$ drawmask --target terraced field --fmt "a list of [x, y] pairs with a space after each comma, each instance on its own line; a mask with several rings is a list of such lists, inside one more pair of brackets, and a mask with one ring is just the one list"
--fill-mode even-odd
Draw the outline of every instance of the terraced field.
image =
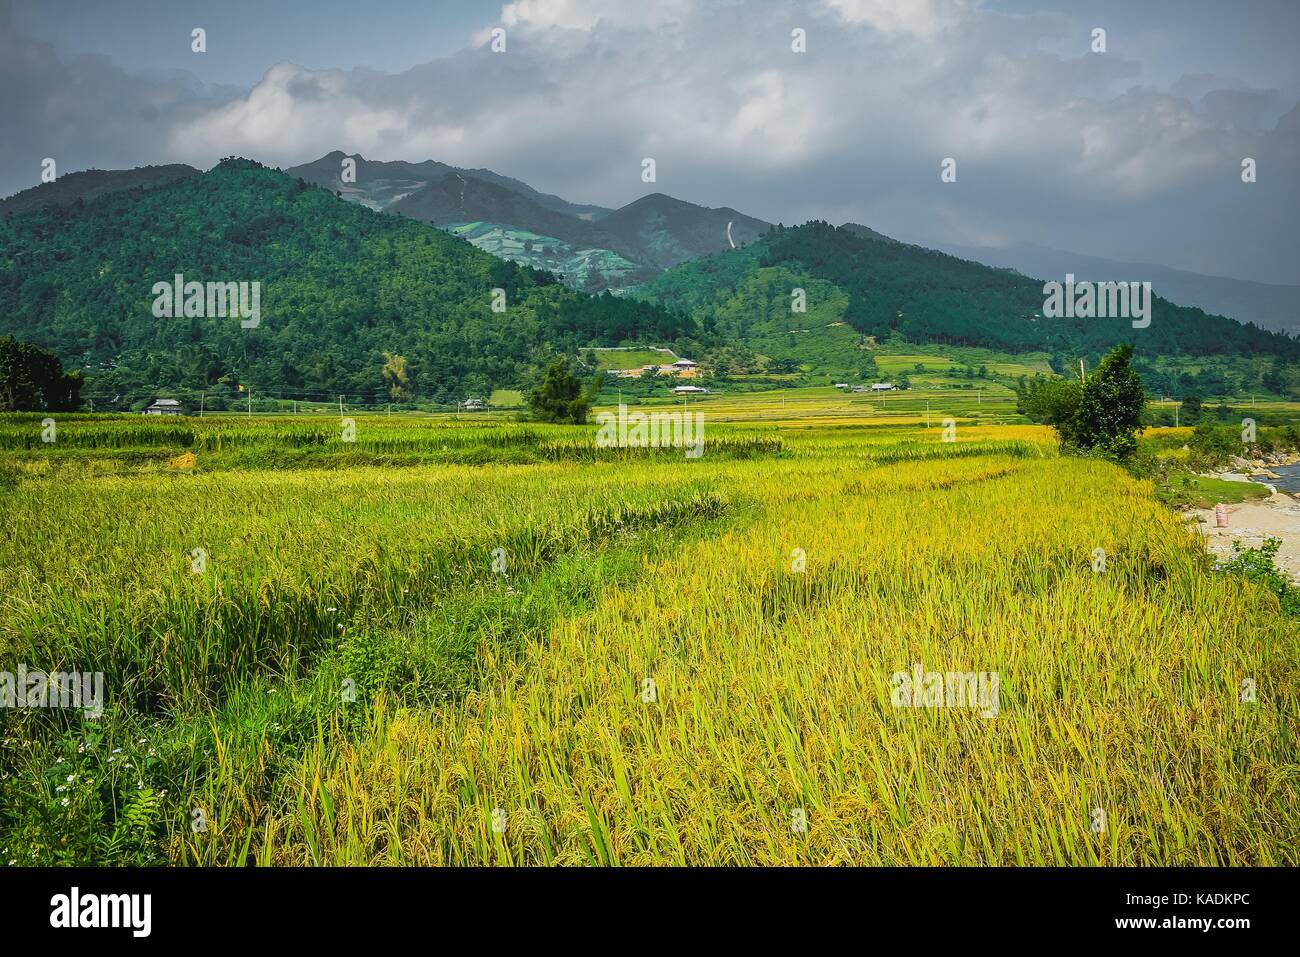
[[[1197, 543], [1144, 485], [1109, 464], [1058, 457], [1047, 430], [960, 417], [955, 443], [909, 418], [843, 415], [829, 395], [797, 416], [770, 397], [758, 411], [708, 404], [705, 455], [690, 461], [677, 449], [598, 449], [593, 428], [529, 426], [498, 419], [357, 418], [354, 443], [320, 420], [70, 418], [43, 444], [39, 416], [0, 420], [0, 667], [103, 672], [106, 713], [96, 720], [67, 709], [0, 709], [0, 856], [20, 863], [429, 864], [1295, 864], [1300, 808], [1290, 716], [1297, 707], [1297, 629], [1263, 588], [1212, 570]], [[931, 676], [980, 675], [979, 696], [931, 695]]]

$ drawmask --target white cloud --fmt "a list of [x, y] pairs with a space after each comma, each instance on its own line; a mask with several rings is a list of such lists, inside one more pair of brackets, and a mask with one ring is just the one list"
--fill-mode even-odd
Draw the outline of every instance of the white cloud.
[[874, 30], [890, 35], [907, 34], [922, 38], [929, 38], [958, 24], [969, 12], [969, 5], [961, 0], [823, 0], [825, 6], [847, 22], [867, 26]]
[[[1193, 70], [1169, 91], [1135, 87], [1141, 66], [1116, 54], [1089, 54], [1086, 26], [1059, 14], [1007, 16], [961, 0], [828, 0], [793, 13], [784, 2], [521, 0], [505, 5], [497, 22], [509, 31], [508, 53], [481, 46], [398, 73], [274, 65], [251, 90], [199, 95], [183, 77], [170, 84], [143, 81], [98, 58], [60, 64], [47, 49], [0, 31], [0, 75], [18, 106], [5, 117], [16, 129], [0, 145], [5, 167], [38, 170], [39, 158], [59, 149], [63, 168], [183, 161], [205, 166], [232, 152], [287, 166], [339, 149], [381, 159], [427, 159], [498, 170], [575, 201], [621, 205], [652, 189], [786, 223], [814, 216], [944, 240], [996, 235], [1116, 256], [1125, 242], [1148, 258], [1203, 268], [1218, 257], [1221, 272], [1270, 269], [1277, 281], [1294, 277], [1285, 250], [1291, 247], [1298, 194], [1283, 170], [1300, 134], [1295, 124], [1274, 125], [1293, 105], [1273, 91], [1258, 91]], [[1265, 174], [1252, 197], [1268, 198], [1264, 228], [1242, 202], [1236, 173], [1243, 155], [1258, 155]], [[1212, 235], [1193, 236], [1184, 224], [1198, 208], [1219, 225]], [[641, 157], [656, 157], [659, 180], [652, 188], [639, 181]], [[958, 183], [940, 184], [939, 160], [958, 159]], [[807, 30], [808, 53], [791, 52], [790, 29]], [[10, 174], [11, 189], [31, 184]]]
[[517, 0], [503, 6], [500, 17], [501, 22], [507, 29], [516, 27], [527, 30], [543, 30], [551, 28], [591, 30], [601, 23], [611, 26], [637, 28], [653, 28], [684, 19], [694, 6], [692, 0]]

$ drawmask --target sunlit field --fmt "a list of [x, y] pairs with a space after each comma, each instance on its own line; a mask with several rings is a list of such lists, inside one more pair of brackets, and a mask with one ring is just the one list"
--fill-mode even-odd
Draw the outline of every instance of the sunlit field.
[[[423, 417], [357, 413], [355, 441], [343, 442], [340, 423], [314, 417], [60, 417], [54, 442], [43, 442], [41, 416], [0, 417], [0, 667], [104, 673], [104, 716], [91, 719], [72, 709], [0, 709], [0, 861], [24, 864], [918, 864], [969, 865], [1296, 864], [1300, 814], [1293, 727], [1300, 634], [1265, 589], [1214, 570], [1197, 540], [1143, 483], [1107, 463], [1059, 457], [1048, 429], [998, 423], [1014, 406], [1005, 396], [940, 396], [919, 394], [843, 395], [831, 389], [691, 401], [706, 417], [705, 450], [597, 448], [595, 427], [524, 425], [503, 415]], [[915, 671], [993, 676], [978, 700], [898, 692]]]
[[[705, 412], [709, 423], [763, 423], [777, 425], [792, 423], [806, 424], [844, 422], [857, 426], [881, 424], [940, 427], [945, 418], [963, 421], [996, 423], [1022, 421], [1015, 411], [1015, 395], [1011, 389], [1000, 386], [986, 386], [980, 389], [914, 389], [876, 394], [847, 392], [830, 387], [780, 389], [745, 395], [713, 395], [694, 397], [685, 400], [685, 407]], [[683, 406], [683, 399], [674, 401], [654, 400], [644, 404], [647, 409], [666, 405]], [[614, 412], [616, 405], [598, 406]]]

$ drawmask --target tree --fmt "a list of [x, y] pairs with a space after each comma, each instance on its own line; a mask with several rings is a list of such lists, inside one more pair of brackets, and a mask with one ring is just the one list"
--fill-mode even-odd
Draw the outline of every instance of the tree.
[[1080, 384], [1074, 380], [1036, 376], [1033, 380], [1020, 379], [1017, 389], [1017, 411], [1027, 416], [1033, 422], [1050, 425], [1060, 432], [1067, 428], [1078, 412], [1081, 396]]
[[1287, 391], [1287, 384], [1283, 372], [1282, 362], [1279, 357], [1275, 357], [1272, 366], [1262, 375], [1261, 384], [1265, 390], [1278, 395], [1284, 395]]
[[542, 422], [584, 424], [592, 402], [592, 395], [584, 393], [580, 380], [572, 373], [567, 358], [562, 357], [552, 362], [539, 385], [528, 394], [528, 401], [533, 419]]
[[1059, 429], [1066, 444], [1080, 450], [1096, 452], [1119, 459], [1126, 458], [1137, 450], [1136, 435], [1141, 426], [1141, 417], [1146, 400], [1140, 377], [1131, 366], [1132, 345], [1124, 344], [1114, 348], [1103, 358], [1094, 372], [1087, 376], [1081, 387], [1077, 413]]
[[384, 381], [388, 385], [391, 398], [397, 402], [410, 402], [411, 392], [406, 358], [400, 355], [383, 352], [385, 362], [381, 370]]
[[81, 407], [80, 392], [83, 380], [79, 370], [65, 375], [58, 357], [54, 353], [8, 336], [0, 336], [0, 411], [73, 411]]
[[1195, 394], [1188, 394], [1180, 405], [1180, 423], [1187, 425], [1196, 425], [1201, 419], [1203, 412], [1202, 398]]

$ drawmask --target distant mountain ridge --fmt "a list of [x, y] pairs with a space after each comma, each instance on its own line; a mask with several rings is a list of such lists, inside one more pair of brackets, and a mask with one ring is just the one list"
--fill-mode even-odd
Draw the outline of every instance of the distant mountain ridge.
[[[634, 293], [671, 311], [689, 313], [703, 334], [741, 343], [756, 352], [776, 359], [815, 363], [828, 370], [858, 369], [873, 343], [896, 337], [913, 343], [976, 347], [1009, 353], [1043, 352], [1059, 357], [1098, 357], [1118, 343], [1132, 342], [1140, 357], [1235, 355], [1244, 357], [1273, 355], [1292, 362], [1300, 358], [1300, 341], [1152, 296], [1149, 326], [1136, 329], [1129, 318], [1048, 318], [1042, 315], [1044, 296], [1040, 280], [886, 237], [872, 230], [814, 222], [797, 227], [777, 227], [746, 248], [699, 258], [670, 268]], [[796, 290], [804, 291], [798, 309], [791, 296]]]
[[[591, 204], [578, 204], [537, 190], [522, 181], [484, 169], [463, 169], [432, 160], [417, 163], [372, 160], [335, 150], [315, 161], [288, 169], [285, 173], [337, 192], [345, 199], [447, 228], [475, 224], [476, 230], [459, 230], [470, 242], [520, 263], [543, 269], [561, 268], [566, 282], [589, 289], [620, 288], [650, 279], [660, 271], [699, 256], [752, 242], [769, 229], [770, 224], [727, 207], [712, 209], [653, 192], [615, 211]], [[355, 182], [343, 182], [342, 173], [349, 155], [355, 162]], [[542, 250], [562, 244], [569, 248], [566, 256], [543, 255]], [[501, 236], [522, 235], [522, 241], [502, 244]]]
[[1005, 247], [975, 247], [939, 243], [936, 248], [967, 259], [1000, 268], [1010, 268], [1034, 279], [1062, 281], [1067, 273], [1073, 273], [1078, 281], [1151, 281], [1154, 293], [1180, 305], [1195, 306], [1209, 313], [1223, 315], [1267, 329], [1294, 334], [1300, 331], [1300, 285], [1276, 285], [1189, 272], [1153, 263], [1131, 263], [1084, 255], [1032, 244], [1021, 244]]
[[[229, 398], [241, 385], [260, 395], [397, 395], [406, 392], [448, 402], [529, 380], [556, 354], [632, 340], [672, 341], [691, 330], [683, 318], [653, 305], [607, 295], [590, 297], [556, 282], [553, 276], [503, 261], [424, 223], [374, 211], [252, 161], [228, 158], [206, 173], [141, 190], [117, 190], [78, 205], [56, 204], [0, 218], [0, 335], [11, 334], [55, 351], [66, 363], [85, 368], [102, 396], [142, 397], [160, 387]], [[260, 313], [254, 325], [205, 313], [202, 293], [192, 313], [159, 317], [155, 284], [170, 284], [177, 273], [187, 282], [257, 284]], [[399, 378], [387, 364], [392, 355], [401, 356]], [[506, 309], [493, 307], [497, 289], [502, 290]]]
[[624, 206], [605, 217], [599, 224], [628, 248], [639, 249], [642, 260], [663, 270], [698, 257], [751, 243], [770, 229], [771, 224], [726, 207], [715, 209], [699, 206], [659, 193], [653, 193]]
[[[571, 203], [557, 196], [541, 193], [522, 181], [487, 170], [458, 168], [435, 160], [427, 160], [419, 162], [370, 160], [357, 153], [350, 154], [335, 150], [314, 161], [286, 169], [287, 174], [344, 194], [344, 198], [358, 201], [377, 209], [385, 209], [405, 196], [449, 175], [455, 174], [499, 187], [527, 198], [543, 209], [580, 219], [593, 220], [608, 214], [609, 210], [595, 205]], [[356, 163], [356, 182], [343, 182], [344, 160], [350, 158]], [[398, 192], [388, 187], [390, 183], [407, 186], [407, 192]]]
[[0, 215], [26, 212], [54, 205], [63, 205], [81, 201], [89, 201], [106, 194], [136, 188], [150, 188], [183, 179], [202, 175], [199, 170], [184, 164], [170, 164], [122, 170], [108, 170], [92, 169], [65, 174], [57, 177], [53, 182], [40, 184], [0, 201]]
[[[462, 169], [437, 161], [376, 161], [337, 150], [285, 173], [333, 191], [353, 203], [439, 226], [499, 258], [559, 275], [571, 287], [591, 292], [633, 289], [682, 264], [759, 242], [773, 226], [729, 207], [709, 208], [651, 192], [618, 209], [575, 203], [537, 190], [522, 181], [484, 169]], [[1000, 248], [934, 244], [935, 248], [968, 261], [1018, 273], [1039, 283], [1073, 273], [1077, 280], [1152, 281], [1154, 292], [1164, 299], [1275, 331], [1300, 331], [1300, 286], [1274, 285], [1202, 275], [1153, 264], [1126, 263], [1028, 244]], [[88, 170], [64, 175], [0, 201], [0, 216], [93, 200], [118, 191], [149, 189], [203, 175], [184, 163], [123, 170]], [[907, 245], [864, 225], [847, 221], [839, 230], [865, 240], [901, 246]], [[347, 159], [355, 161], [356, 183], [342, 181]]]

